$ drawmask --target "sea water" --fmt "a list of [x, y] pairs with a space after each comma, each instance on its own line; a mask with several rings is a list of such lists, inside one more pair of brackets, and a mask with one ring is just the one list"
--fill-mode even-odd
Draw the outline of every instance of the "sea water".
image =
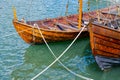
[[[73, 14], [77, 14], [78, 12], [78, 1], [76, 0], [26, 0], [0, 0], [0, 80], [29, 80], [31, 79], [51, 64], [55, 59], [45, 44], [37, 45], [30, 45], [24, 42], [17, 33], [14, 28], [12, 22], [13, 16], [12, 7], [14, 6], [16, 7], [18, 19], [25, 18], [25, 20], [36, 20], [48, 18], [51, 18]], [[82, 76], [96, 80], [119, 80], [120, 71], [120, 67], [116, 67], [111, 69], [110, 71], [106, 72], [101, 71], [97, 64], [96, 63], [93, 55], [92, 54], [90, 46], [89, 37], [85, 38], [82, 38], [77, 40], [72, 46], [60, 59], [61, 62], [68, 68], [73, 72], [79, 75], [81, 75], [79, 77], [71, 73], [67, 70], [58, 62], [57, 62], [47, 70], [41, 75], [36, 78], [36, 80], [85, 80], [85, 79], [81, 77]], [[100, 9], [113, 4], [116, 4], [115, 0], [111, 1], [112, 0], [89, 0], [90, 4], [88, 6], [88, 0], [83, 0], [83, 11], [86, 12], [88, 11], [88, 7], [90, 7], [90, 10]], [[72, 41], [64, 41], [66, 42], [61, 42], [49, 43], [50, 48], [51, 48], [57, 57], [67, 48]], [[68, 3], [68, 11], [66, 15], [66, 6]]]

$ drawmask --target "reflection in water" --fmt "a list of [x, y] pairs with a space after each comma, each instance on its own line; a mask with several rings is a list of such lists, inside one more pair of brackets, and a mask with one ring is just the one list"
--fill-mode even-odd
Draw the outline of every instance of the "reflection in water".
[[[50, 52], [47, 48], [45, 44], [41, 44], [43, 45], [35, 45], [31, 46], [26, 50], [25, 55], [25, 60], [23, 65], [22, 65], [14, 71], [13, 70], [12, 76], [13, 76], [15, 80], [18, 79], [29, 79], [33, 77], [38, 73], [48, 66], [48, 65], [54, 61], [54, 58]], [[75, 43], [65, 55], [60, 59], [62, 63], [73, 71], [77, 73], [82, 75], [87, 76], [89, 77], [91, 73], [89, 73], [91, 67], [94, 66], [93, 71], [96, 70], [96, 65], [97, 66], [92, 55], [91, 56], [91, 52], [89, 44], [89, 38], [83, 38], [85, 39], [80, 39], [75, 42]], [[40, 80], [46, 79], [59, 80], [63, 80], [67, 78], [67, 79], [71, 80], [78, 79], [78, 80], [80, 79], [70, 73], [66, 70], [57, 62], [56, 64], [55, 64], [49, 69], [45, 72], [44, 72], [42, 76], [39, 77]], [[49, 44], [51, 48], [54, 52], [56, 56], [59, 56], [70, 43], [72, 41], [66, 41], [68, 42], [64, 42], [50, 43]], [[98, 66], [97, 68], [99, 69]]]
[[[95, 80], [119, 80], [119, 72], [120, 68], [116, 67], [107, 72], [102, 72], [94, 60], [94, 58], [91, 53], [89, 42], [89, 38], [83, 38], [85, 39], [80, 39], [75, 42], [75, 43], [65, 55], [60, 59], [62, 63], [73, 71], [81, 75], [92, 78]], [[47, 48], [45, 44], [41, 44], [43, 45], [31, 45], [26, 51], [24, 57], [24, 61], [23, 65], [20, 66], [12, 72], [12, 78], [15, 80], [29, 80], [45, 68], [51, 63], [54, 61], [54, 58], [50, 52]], [[57, 62], [56, 64], [55, 64], [49, 69], [40, 76], [39, 75], [38, 80], [83, 80], [73, 75], [67, 71]], [[64, 49], [69, 45], [71, 41], [67, 42], [65, 42], [49, 43], [49, 44], [51, 48], [58, 57]]]

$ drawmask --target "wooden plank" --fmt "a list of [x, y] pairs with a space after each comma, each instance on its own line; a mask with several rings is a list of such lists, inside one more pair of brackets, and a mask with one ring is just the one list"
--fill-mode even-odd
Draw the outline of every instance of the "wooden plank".
[[117, 55], [113, 54], [99, 50], [94, 49], [94, 52], [93, 50], [94, 54], [93, 52], [94, 56], [98, 55], [107, 57], [116, 58], [120, 58], [120, 55], [115, 54]]
[[110, 42], [112, 41], [105, 40], [100, 38], [94, 37], [94, 42], [98, 44], [104, 45], [110, 47], [120, 50], [120, 45], [116, 43]]
[[98, 34], [102, 36], [111, 37], [109, 38], [113, 39], [111, 38], [116, 39], [120, 40], [120, 31], [113, 29], [107, 28], [109, 27], [104, 27], [101, 25], [94, 24], [93, 23], [92, 28], [93, 33]]
[[107, 46], [95, 43], [94, 46], [95, 44], [95, 48], [93, 49], [95, 49], [106, 52], [106, 53], [110, 53], [114, 55], [120, 55], [120, 50], [118, 49], [117, 49]]
[[78, 26], [78, 22], [76, 22], [66, 18], [66, 21], [69, 23], [71, 23], [77, 26]]
[[61, 26], [61, 27], [70, 29], [74, 31], [78, 31], [79, 29], [74, 28], [70, 26], [60, 23], [54, 23], [57, 25]]
[[119, 17], [120, 16], [116, 13], [110, 12], [101, 12], [102, 14], [106, 14], [115, 16]]
[[94, 37], [96, 37], [106, 41], [120, 45], [120, 40], [114, 39], [109, 37], [98, 35], [100, 34], [94, 34]]

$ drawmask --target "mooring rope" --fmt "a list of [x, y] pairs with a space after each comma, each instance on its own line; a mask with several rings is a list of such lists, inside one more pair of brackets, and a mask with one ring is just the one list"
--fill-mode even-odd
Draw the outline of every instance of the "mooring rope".
[[0, 37], [1, 38], [3, 38], [11, 36], [16, 34], [21, 33], [30, 29], [25, 29], [27, 30], [24, 30], [17, 32], [7, 35]]
[[76, 73], [72, 71], [68, 68], [59, 60], [68, 50], [74, 43], [80, 35], [82, 31], [83, 31], [86, 26], [85, 26], [81, 29], [79, 33], [69, 46], [63, 51], [61, 55], [57, 58], [54, 53], [50, 47], [47, 43], [39, 27], [37, 26], [38, 29], [40, 34], [42, 37], [46, 45], [52, 54], [55, 58], [55, 60], [47, 67], [35, 76], [30, 80], [32, 80], [36, 79], [38, 77], [51, 67], [53, 65], [55, 65], [53, 64], [57, 62], [57, 61], [67, 70], [76, 76], [86, 80], [93, 80], [93, 79], [85, 77], [81, 75], [77, 74]]
[[35, 24], [32, 28], [33, 35], [32, 39], [33, 37], [33, 43], [35, 43], [35, 35], [34, 37], [35, 31], [34, 32], [35, 26]]
[[[25, 31], [29, 30], [28, 28], [27, 30], [23, 30], [16, 33], [17, 32], [7, 35], [6, 35], [2, 37], [0, 37], [2, 39], [16, 34], [21, 33]], [[0, 49], [0, 51], [9, 51], [14, 49]], [[19, 50], [19, 48], [18, 48], [14, 50]], [[23, 47], [22, 49], [24, 49]]]

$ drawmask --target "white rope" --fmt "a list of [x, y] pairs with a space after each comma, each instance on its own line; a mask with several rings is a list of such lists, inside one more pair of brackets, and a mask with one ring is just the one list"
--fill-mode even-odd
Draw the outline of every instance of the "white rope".
[[73, 74], [77, 76], [86, 80], [93, 80], [93, 79], [85, 77], [81, 75], [77, 74], [76, 73], [72, 71], [63, 64], [62, 63], [59, 59], [64, 55], [73, 44], [80, 35], [82, 31], [83, 31], [86, 26], [85, 25], [76, 37], [69, 46], [65, 49], [61, 55], [57, 58], [47, 43], [43, 35], [42, 34], [42, 33], [39, 27], [37, 26], [38, 29], [40, 34], [41, 34], [42, 37], [45, 43], [52, 54], [56, 59], [55, 61], [54, 61], [47, 67], [34, 77], [30, 80], [34, 80], [35, 79], [47, 70], [55, 63], [58, 61], [64, 68]]
[[34, 37], [35, 31], [34, 33], [35, 24], [32, 28], [33, 36], [33, 43], [35, 43], [35, 35]]
[[[27, 30], [23, 30], [16, 33], [17, 32], [7, 35], [6, 35], [2, 37], [0, 37], [1, 39], [7, 37], [20, 33], [24, 32], [25, 31], [29, 30], [28, 28]], [[14, 49], [0, 49], [0, 51], [9, 51]], [[13, 50], [19, 50], [21, 49], [22, 50], [23, 49], [25, 48], [18, 48]]]

